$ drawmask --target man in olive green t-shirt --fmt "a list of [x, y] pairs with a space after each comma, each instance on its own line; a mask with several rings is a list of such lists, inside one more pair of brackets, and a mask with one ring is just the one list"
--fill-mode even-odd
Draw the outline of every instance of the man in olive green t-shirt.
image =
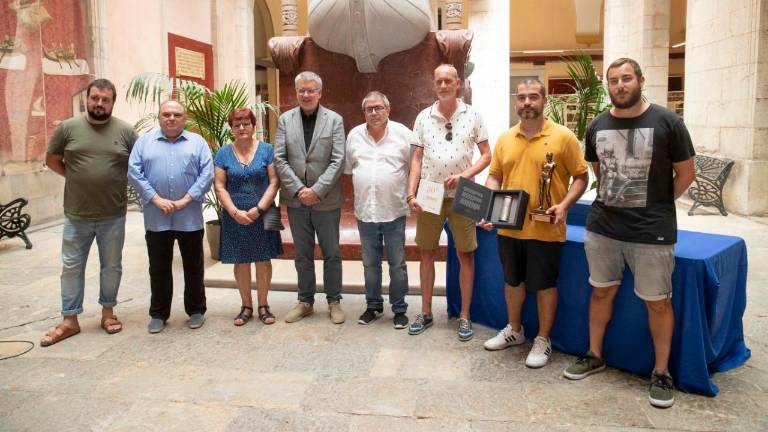
[[99, 302], [102, 306], [101, 326], [109, 335], [122, 331], [122, 324], [113, 312], [122, 273], [121, 260], [125, 233], [126, 195], [128, 159], [137, 135], [130, 124], [111, 116], [117, 90], [109, 80], [96, 79], [87, 86], [87, 114], [65, 120], [58, 126], [50, 140], [46, 157], [46, 166], [65, 178], [64, 205], [65, 220], [63, 229], [61, 291], [63, 321], [42, 338], [40, 346], [49, 346], [80, 332], [77, 315], [83, 312], [84, 276], [87, 258], [94, 238], [99, 251], [100, 267], [100, 293]]

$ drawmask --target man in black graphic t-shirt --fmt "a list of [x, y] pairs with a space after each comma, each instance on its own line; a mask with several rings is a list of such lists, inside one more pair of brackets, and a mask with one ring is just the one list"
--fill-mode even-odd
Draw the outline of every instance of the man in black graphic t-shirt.
[[668, 362], [674, 325], [674, 318], [671, 300], [671, 276], [674, 266], [674, 246], [677, 234], [675, 201], [688, 187], [694, 179], [694, 150], [687, 128], [675, 114], [658, 105], [648, 103], [640, 97], [644, 79], [639, 65], [632, 59], [622, 58], [613, 62], [607, 69], [606, 76], [613, 108], [594, 119], [587, 129], [585, 159], [592, 164], [599, 181], [598, 195], [587, 220], [585, 246], [590, 272], [590, 283], [593, 287], [590, 303], [590, 350], [564, 371], [566, 378], [580, 379], [604, 369], [603, 340], [607, 324], [611, 317], [613, 302], [620, 286], [624, 265], [628, 264], [634, 275], [636, 295], [646, 302], [655, 354], [655, 363], [649, 391], [649, 401], [655, 407], [670, 407], [674, 404], [673, 382], [668, 370]]

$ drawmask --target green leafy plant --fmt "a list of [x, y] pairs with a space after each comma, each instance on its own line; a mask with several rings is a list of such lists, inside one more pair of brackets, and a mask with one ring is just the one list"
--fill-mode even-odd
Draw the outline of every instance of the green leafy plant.
[[[610, 100], [607, 90], [595, 67], [590, 55], [582, 51], [577, 51], [571, 56], [563, 57], [567, 70], [568, 76], [575, 84], [570, 86], [572, 94], [562, 97], [548, 95], [545, 113], [551, 120], [562, 125], [571, 127], [580, 142], [583, 150], [587, 126], [591, 120], [611, 107]], [[597, 181], [593, 180], [588, 189], [593, 189], [597, 187]], [[567, 109], [569, 105], [576, 107], [572, 112]], [[590, 172], [593, 168], [588, 164]]]
[[[186, 129], [199, 133], [208, 143], [214, 158], [219, 149], [234, 138], [227, 121], [229, 114], [235, 109], [241, 107], [251, 107], [257, 117], [268, 109], [277, 113], [277, 109], [268, 102], [250, 103], [247, 88], [244, 83], [235, 80], [227, 83], [221, 89], [213, 90], [192, 81], [169, 77], [158, 73], [144, 73], [136, 76], [129, 83], [126, 93], [126, 99], [131, 103], [137, 103], [156, 108], [139, 120], [134, 126], [137, 131], [144, 132], [156, 126], [158, 106], [163, 102], [170, 99], [176, 100], [184, 106], [187, 112], [187, 120]], [[207, 194], [204, 204], [205, 208], [214, 208], [220, 221], [223, 207], [212, 190]]]
[[552, 95], [548, 95], [547, 106], [545, 113], [551, 120], [563, 125], [568, 124], [566, 105], [571, 104], [575, 106], [573, 114], [573, 130], [579, 140], [583, 142], [588, 124], [594, 117], [610, 108], [609, 98], [604, 84], [596, 70], [590, 55], [582, 51], [576, 51], [572, 56], [562, 57], [566, 64], [568, 77], [574, 81], [574, 85], [569, 85], [573, 93], [564, 99]]

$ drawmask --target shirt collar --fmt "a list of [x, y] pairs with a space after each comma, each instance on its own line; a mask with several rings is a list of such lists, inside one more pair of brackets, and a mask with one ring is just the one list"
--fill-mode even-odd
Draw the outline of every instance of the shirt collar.
[[[369, 132], [367, 127], [367, 123], [366, 122], [364, 129], [364, 133], [375, 145], [377, 142], [372, 136]], [[386, 124], [384, 133], [381, 140], [382, 141], [388, 136], [390, 127], [390, 120], [388, 120]]]
[[313, 112], [309, 114], [305, 114], [303, 110], [299, 107], [300, 115], [301, 113], [302, 118], [309, 119], [317, 117], [318, 112], [320, 107], [319, 103], [318, 105]]
[[[535, 136], [532, 138], [542, 137], [551, 135], [553, 126], [553, 122], [546, 117], [541, 131]], [[512, 129], [512, 133], [516, 136], [521, 136], [525, 139], [525, 136], [521, 128], [521, 122], [519, 121]]]
[[[430, 112], [430, 116], [440, 118], [445, 120], [449, 120], [444, 117], [437, 108], [439, 101], [436, 101], [431, 107]], [[467, 107], [461, 98], [457, 98], [457, 108], [454, 115], [467, 111]]]
[[[155, 133], [155, 139], [161, 141], [171, 142], [164, 134], [162, 130], [163, 129], [157, 129]], [[183, 130], [181, 134], [176, 140], [175, 142], [182, 141], [188, 141], [190, 132], [186, 130]]]

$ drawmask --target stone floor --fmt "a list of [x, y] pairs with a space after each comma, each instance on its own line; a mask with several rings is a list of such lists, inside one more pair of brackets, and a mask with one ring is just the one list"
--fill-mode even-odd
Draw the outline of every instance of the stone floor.
[[[647, 404], [646, 379], [611, 369], [581, 382], [568, 382], [560, 373], [573, 357], [555, 352], [550, 365], [537, 371], [522, 366], [530, 344], [494, 353], [483, 351], [481, 343], [495, 332], [477, 325], [475, 339], [463, 344], [455, 338], [455, 322], [447, 322], [444, 298], [436, 299], [436, 326], [417, 338], [391, 328], [391, 314], [367, 327], [355, 323], [365, 304], [362, 295], [347, 295], [343, 303], [349, 320], [339, 327], [330, 323], [320, 295], [316, 314], [292, 326], [280, 321], [270, 328], [253, 321], [240, 329], [230, 323], [240, 304], [236, 291], [229, 289], [208, 289], [209, 319], [201, 330], [186, 329], [178, 258], [175, 266], [179, 291], [168, 329], [157, 335], [146, 334], [148, 295], [147, 261], [140, 213], [129, 212], [119, 313], [125, 324], [124, 332], [109, 337], [98, 328], [98, 267], [95, 253], [87, 272], [86, 312], [81, 317], [82, 334], [49, 348], [36, 347], [26, 354], [0, 362], [0, 430], [99, 430], [122, 431], [153, 430], [285, 430], [370, 431], [382, 426], [405, 430], [497, 431], [530, 430], [768, 430], [768, 265], [768, 220], [700, 215], [690, 218], [680, 211], [680, 228], [739, 235], [747, 240], [750, 264], [747, 309], [744, 319], [746, 340], [754, 355], [744, 367], [713, 377], [722, 392], [714, 398], [678, 393], [674, 408], [658, 411]], [[61, 224], [51, 224], [30, 234], [35, 249], [25, 250], [19, 240], [0, 241], [0, 340], [27, 340], [37, 343], [46, 329], [58, 322]], [[273, 292], [269, 299], [278, 318], [283, 317], [296, 298], [291, 292]], [[27, 345], [20, 343], [2, 343], [0, 357], [17, 353]], [[421, 299], [412, 295], [408, 300], [412, 312], [419, 309]]]

